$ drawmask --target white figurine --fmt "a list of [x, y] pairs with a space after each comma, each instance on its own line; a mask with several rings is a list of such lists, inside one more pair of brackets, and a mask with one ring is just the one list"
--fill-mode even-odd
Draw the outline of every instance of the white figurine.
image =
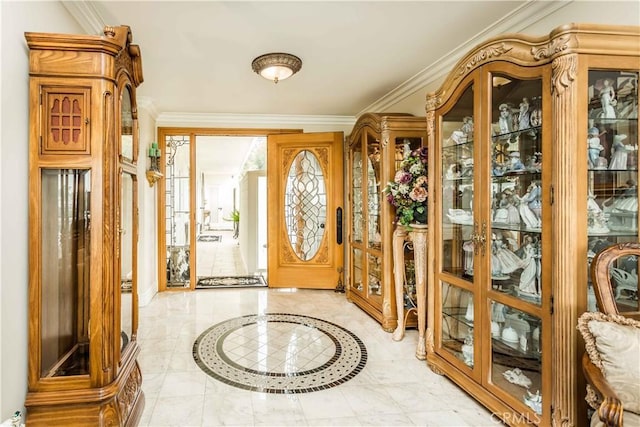
[[526, 227], [531, 229], [540, 228], [541, 224], [541, 188], [534, 180], [527, 189], [527, 191], [520, 200], [519, 211], [522, 219]]
[[501, 104], [499, 107], [499, 113], [500, 111], [498, 122], [499, 130], [502, 135], [510, 133], [513, 131], [513, 119], [511, 109], [508, 104]]
[[542, 398], [540, 394], [539, 390], [534, 394], [533, 394], [527, 390], [527, 395], [523, 397], [525, 404], [534, 410], [538, 414], [542, 414]]
[[616, 106], [617, 102], [615, 98], [615, 92], [612, 83], [612, 79], [603, 79], [603, 86], [600, 92], [600, 98], [602, 110], [602, 119], [615, 119], [616, 115], [614, 107]]
[[496, 276], [500, 276], [512, 273], [516, 270], [521, 268], [525, 265], [521, 259], [516, 254], [509, 250], [503, 240], [497, 238], [495, 234], [492, 234], [492, 275]]
[[536, 287], [537, 265], [536, 261], [537, 249], [532, 237], [528, 235], [524, 236], [523, 248], [523, 257], [522, 262], [524, 263], [524, 267], [520, 277], [519, 288], [519, 293], [531, 296], [538, 296], [539, 294]]
[[593, 127], [588, 130], [588, 148], [589, 168], [597, 168], [599, 163], [600, 152], [605, 149], [601, 144], [599, 128]]
[[525, 96], [519, 106], [518, 121], [518, 130], [522, 130], [526, 129], [530, 127], [530, 119], [529, 100]]
[[461, 131], [469, 138], [473, 136], [473, 127], [474, 129], [473, 117], [469, 116], [465, 116], [463, 119], [463, 124], [461, 128]]
[[503, 374], [504, 378], [511, 383], [521, 386], [528, 389], [532, 385], [532, 381], [518, 368], [513, 368], [515, 369], [505, 371]]
[[628, 151], [626, 146], [623, 142], [628, 136], [624, 134], [618, 134], [613, 137], [613, 141], [611, 149], [612, 154], [611, 156], [611, 160], [609, 164], [609, 170], [627, 170], [627, 157]]

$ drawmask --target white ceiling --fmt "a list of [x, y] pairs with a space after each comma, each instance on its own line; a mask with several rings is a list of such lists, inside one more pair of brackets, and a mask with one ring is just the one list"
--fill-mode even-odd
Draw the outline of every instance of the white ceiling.
[[[411, 83], [415, 80], [441, 76], [444, 71], [437, 68], [439, 64], [461, 54], [489, 36], [521, 28], [532, 15], [556, 2], [522, 1], [270, 1], [62, 1], [87, 31], [98, 34], [104, 25], [130, 25], [135, 43], [141, 46], [144, 80], [137, 95], [150, 99], [158, 114], [176, 113], [356, 116], [365, 111], [380, 111], [391, 94], [396, 101], [421, 87]], [[251, 63], [256, 56], [273, 51], [293, 53], [303, 60], [301, 72], [275, 85], [252, 72]], [[424, 77], [435, 70], [441, 74]], [[448, 71], [453, 64], [443, 67]]]
[[[398, 102], [424, 88], [426, 84], [439, 81], [469, 49], [489, 37], [507, 32], [518, 32], [535, 20], [562, 7], [567, 2], [528, 1], [183, 1], [110, 1], [62, 0], [63, 4], [89, 34], [101, 34], [105, 25], [130, 25], [134, 42], [141, 47], [144, 79], [136, 95], [149, 107], [161, 125], [187, 126], [200, 118], [221, 115], [235, 117], [240, 122], [261, 123], [259, 117], [289, 117], [291, 124], [302, 118], [331, 123], [353, 123], [356, 117], [367, 111], [388, 111]], [[237, 173], [250, 145], [249, 138], [226, 137], [216, 143], [199, 143], [198, 170], [216, 171], [220, 179]], [[276, 85], [252, 72], [251, 63], [254, 58], [269, 52], [288, 52], [302, 58], [303, 66], [299, 73]]]

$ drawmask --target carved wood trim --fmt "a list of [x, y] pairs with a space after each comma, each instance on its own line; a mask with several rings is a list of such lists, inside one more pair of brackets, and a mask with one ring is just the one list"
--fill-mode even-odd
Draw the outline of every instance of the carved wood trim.
[[[557, 38], [552, 39], [549, 43], [541, 47], [531, 47], [531, 53], [534, 59], [538, 61], [548, 58], [569, 48], [569, 41], [573, 38], [569, 35], [565, 35]], [[574, 37], [571, 44], [575, 46], [575, 39]]]
[[559, 97], [568, 87], [569, 89], [575, 80], [577, 73], [577, 55], [567, 55], [565, 56], [561, 56], [553, 60], [552, 65], [552, 93]]
[[456, 76], [461, 77], [467, 74], [480, 65], [495, 58], [502, 56], [509, 52], [513, 49], [513, 45], [501, 42], [481, 49], [474, 54], [464, 63], [457, 66]]
[[128, 419], [137, 397], [141, 389], [142, 377], [140, 369], [136, 362], [133, 370], [132, 370], [123, 387], [120, 391], [117, 398], [120, 416], [122, 420]]
[[428, 110], [426, 114], [426, 118], [427, 126], [426, 128], [427, 136], [430, 137], [434, 135], [435, 127], [435, 111], [431, 110]]
[[552, 226], [554, 238], [551, 243], [555, 266], [552, 270], [552, 296], [554, 300], [554, 313], [552, 317], [552, 339], [551, 364], [553, 368], [552, 383], [552, 424], [559, 426], [572, 426], [577, 424], [575, 419], [579, 396], [577, 394], [578, 370], [577, 345], [578, 333], [576, 329], [578, 310], [575, 303], [578, 299], [578, 287], [566, 285], [580, 283], [579, 266], [583, 266], [584, 260], [578, 260], [580, 252], [577, 247], [576, 236], [581, 235], [578, 222], [567, 216], [565, 212], [580, 212], [578, 188], [575, 184], [578, 160], [575, 154], [575, 142], [572, 138], [578, 134], [578, 122], [575, 117], [578, 99], [577, 88], [574, 84], [577, 55], [566, 55], [555, 59], [552, 64], [552, 89], [551, 104], [553, 115], [551, 140], [554, 146], [552, 164], [553, 175], [554, 201], [552, 207]]

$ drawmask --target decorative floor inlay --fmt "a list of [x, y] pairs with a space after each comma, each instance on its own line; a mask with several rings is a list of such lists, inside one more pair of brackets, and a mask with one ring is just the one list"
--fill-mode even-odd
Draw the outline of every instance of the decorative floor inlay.
[[355, 334], [340, 326], [318, 318], [282, 313], [273, 313], [262, 315], [249, 315], [227, 320], [209, 328], [198, 337], [193, 346], [193, 358], [200, 368], [215, 379], [239, 388], [268, 393], [303, 393], [327, 389], [345, 382], [356, 376], [366, 366], [367, 352], [363, 343]]

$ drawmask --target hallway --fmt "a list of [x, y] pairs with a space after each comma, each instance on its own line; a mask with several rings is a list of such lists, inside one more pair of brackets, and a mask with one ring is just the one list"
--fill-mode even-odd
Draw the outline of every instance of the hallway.
[[[202, 233], [197, 242], [196, 274], [198, 278], [209, 276], [238, 276], [247, 275], [247, 271], [241, 256], [238, 243], [238, 239], [233, 239], [233, 230], [213, 230]], [[219, 241], [201, 241], [200, 239], [209, 237], [211, 236], [219, 236]]]
[[[246, 288], [232, 289], [199, 290], [194, 292], [168, 292], [157, 294], [147, 306], [141, 307], [138, 339], [141, 347], [139, 359], [143, 375], [143, 389], [147, 400], [140, 426], [212, 426], [225, 425], [248, 426], [318, 426], [335, 425], [348, 426], [369, 425], [392, 426], [490, 426], [501, 425], [486, 410], [446, 378], [435, 374], [422, 362], [414, 357], [417, 335], [416, 330], [409, 330], [402, 342], [393, 342], [390, 334], [383, 331], [379, 324], [346, 299], [344, 294], [327, 291], [284, 289]], [[265, 393], [238, 388], [210, 377], [194, 361], [194, 341], [213, 325], [242, 316], [268, 313], [287, 313], [327, 320], [346, 329], [359, 338], [366, 348], [366, 363], [359, 373], [345, 382], [333, 385], [319, 391], [290, 394]], [[260, 343], [259, 352], [271, 356], [281, 351], [273, 345], [272, 330], [277, 324], [264, 322], [256, 328], [238, 327], [233, 334], [237, 342], [248, 342], [255, 337]], [[285, 336], [287, 354], [295, 353], [308, 356], [304, 369], [315, 363], [328, 371], [331, 367], [326, 358], [327, 351], [310, 352], [320, 343], [325, 346], [338, 346], [329, 340], [318, 340], [299, 349], [295, 335]], [[223, 346], [220, 338], [218, 348], [235, 365], [247, 366], [235, 357], [227, 345], [232, 334], [228, 334]], [[269, 357], [264, 359], [267, 371], [280, 370], [283, 362], [275, 362]], [[296, 331], [314, 332], [314, 328], [297, 325]], [[286, 367], [295, 370], [303, 365]]]

